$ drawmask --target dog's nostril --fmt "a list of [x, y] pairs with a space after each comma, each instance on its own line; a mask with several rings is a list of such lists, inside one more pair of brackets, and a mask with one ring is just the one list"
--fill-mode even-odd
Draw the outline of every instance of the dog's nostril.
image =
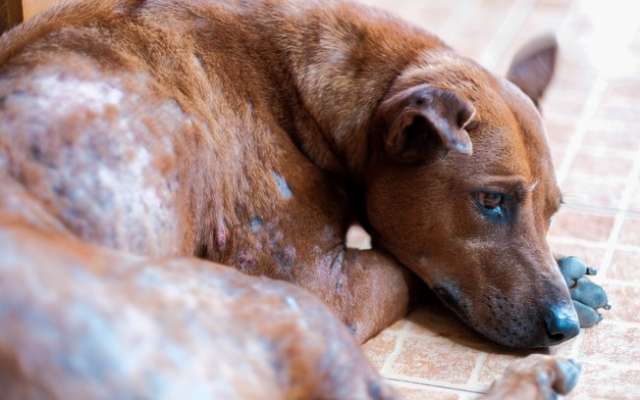
[[574, 337], [579, 333], [580, 328], [578, 320], [574, 310], [568, 306], [551, 306], [547, 312], [547, 315], [545, 319], [546, 332], [549, 340], [549, 344], [557, 344]]

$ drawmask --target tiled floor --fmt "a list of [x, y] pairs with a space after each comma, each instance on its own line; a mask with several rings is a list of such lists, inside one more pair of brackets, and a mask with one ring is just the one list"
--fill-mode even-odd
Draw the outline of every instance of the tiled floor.
[[[571, 355], [583, 363], [583, 375], [572, 399], [640, 399], [640, 17], [640, 3], [633, 0], [513, 0], [368, 0], [438, 34], [453, 46], [496, 72], [504, 73], [516, 48], [538, 32], [555, 31], [561, 44], [558, 74], [543, 106], [558, 176], [567, 204], [555, 219], [550, 235], [551, 246], [559, 253], [580, 256], [599, 268], [598, 282], [607, 289], [613, 307], [600, 325], [583, 333], [575, 339], [556, 348], [551, 352]], [[522, 355], [507, 352], [489, 343], [464, 327], [434, 300], [364, 345], [371, 360], [407, 399], [471, 399], [477, 397], [511, 360]]]

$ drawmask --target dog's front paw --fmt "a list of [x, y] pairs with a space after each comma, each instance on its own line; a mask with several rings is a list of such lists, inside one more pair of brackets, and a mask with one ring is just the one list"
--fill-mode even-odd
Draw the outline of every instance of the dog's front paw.
[[602, 315], [597, 311], [600, 309], [608, 310], [610, 307], [606, 293], [602, 287], [589, 280], [587, 276], [591, 276], [596, 275], [596, 270], [586, 265], [583, 261], [576, 257], [571, 256], [559, 259], [558, 264], [561, 272], [569, 288], [580, 322], [581, 328], [588, 328], [594, 326], [602, 320]]
[[483, 400], [506, 399], [523, 399], [550, 400], [557, 399], [559, 394], [564, 395], [568, 393], [576, 386], [581, 370], [581, 366], [571, 359], [559, 358], [537, 354], [533, 354], [510, 365], [503, 377], [495, 382], [491, 387], [487, 395]]

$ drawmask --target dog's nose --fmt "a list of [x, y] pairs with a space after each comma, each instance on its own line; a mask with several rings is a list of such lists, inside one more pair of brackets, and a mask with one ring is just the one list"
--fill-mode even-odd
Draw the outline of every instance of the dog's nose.
[[549, 345], [554, 345], [575, 337], [579, 333], [580, 329], [579, 321], [575, 311], [571, 305], [554, 305], [549, 307], [545, 320], [546, 329]]

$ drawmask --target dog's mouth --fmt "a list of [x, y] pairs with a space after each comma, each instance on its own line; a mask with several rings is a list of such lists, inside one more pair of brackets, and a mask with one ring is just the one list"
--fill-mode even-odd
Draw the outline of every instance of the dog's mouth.
[[443, 285], [441, 286], [436, 286], [432, 288], [433, 291], [443, 304], [457, 315], [457, 316], [463, 320], [466, 320], [468, 315], [468, 308], [467, 304], [463, 300], [461, 296], [460, 290], [456, 286], [448, 285]]

